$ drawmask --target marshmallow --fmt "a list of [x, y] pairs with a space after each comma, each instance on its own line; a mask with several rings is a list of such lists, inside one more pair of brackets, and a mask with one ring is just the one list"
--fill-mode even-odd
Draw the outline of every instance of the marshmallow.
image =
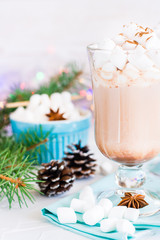
[[104, 161], [100, 164], [99, 168], [100, 167], [101, 174], [105, 176], [110, 173], [111, 173], [113, 169], [112, 164], [106, 161]]
[[41, 102], [41, 96], [39, 94], [35, 94], [31, 96], [30, 99], [29, 105], [33, 108], [36, 108]]
[[56, 110], [62, 106], [62, 97], [60, 93], [55, 93], [50, 96], [51, 102], [51, 107], [54, 111], [58, 111]]
[[128, 40], [126, 41], [125, 42], [122, 46], [123, 49], [126, 50], [134, 50], [137, 46], [137, 44], [133, 41]]
[[86, 201], [90, 207], [90, 208], [94, 206], [95, 204], [95, 196], [94, 196], [92, 188], [89, 186], [85, 186], [87, 187], [83, 187], [85, 188], [80, 192], [79, 199], [82, 200]]
[[116, 206], [112, 208], [109, 213], [108, 218], [119, 218], [120, 219], [124, 217], [124, 214], [127, 207], [125, 206]]
[[92, 208], [88, 210], [83, 214], [83, 218], [84, 222], [88, 225], [92, 225], [90, 226], [94, 225], [104, 218], [104, 212], [103, 208], [99, 205], [97, 205]]
[[78, 199], [74, 198], [73, 198], [70, 205], [71, 208], [74, 209], [75, 212], [84, 213], [86, 208], [86, 202], [83, 200]]
[[35, 120], [33, 113], [34, 112], [32, 112], [28, 109], [26, 109], [23, 116], [25, 122], [34, 122]]
[[20, 120], [24, 118], [24, 115], [26, 110], [22, 107], [18, 107], [12, 114], [11, 112], [11, 118], [15, 120]]
[[65, 91], [61, 93], [62, 98], [64, 103], [70, 103], [71, 101], [71, 94], [67, 91]]
[[96, 69], [99, 68], [100, 68], [108, 61], [109, 61], [111, 54], [111, 52], [110, 51], [106, 51], [96, 50], [93, 57], [94, 59], [94, 64]]
[[113, 77], [113, 73], [108, 73], [110, 72], [106, 73], [108, 72], [102, 72], [101, 70], [100, 74], [102, 78], [102, 79], [107, 80], [111, 80]]
[[146, 51], [146, 49], [140, 45], [138, 45], [135, 50], [134, 53], [137, 54], [144, 54]]
[[152, 68], [153, 64], [153, 62], [144, 54], [138, 54], [132, 53], [134, 54], [129, 54], [128, 57], [128, 61], [138, 69], [141, 71], [145, 71], [151, 68]]
[[108, 38], [106, 39], [102, 42], [98, 44], [98, 48], [108, 50], [113, 50], [115, 46], [115, 45], [114, 41]]
[[160, 49], [160, 39], [155, 35], [152, 36], [152, 37], [147, 40], [146, 44], [146, 48], [150, 50], [153, 49]]
[[57, 214], [59, 222], [63, 224], [66, 223], [75, 223], [77, 222], [77, 218], [75, 213], [73, 209], [72, 208], [64, 207], [59, 207], [57, 210]]
[[125, 219], [122, 219], [118, 221], [116, 227], [117, 231], [122, 233], [126, 233], [130, 235], [134, 235], [135, 231], [135, 228], [132, 223]]
[[109, 219], [103, 219], [100, 223], [100, 228], [102, 232], [111, 232], [116, 230], [116, 228], [118, 220], [117, 218], [113, 218]]
[[113, 40], [117, 45], [121, 45], [126, 41], [126, 37], [122, 36], [124, 35], [119, 34], [115, 36]]
[[135, 38], [135, 34], [136, 34], [139, 28], [137, 24], [133, 23], [128, 24], [130, 25], [124, 25], [122, 31], [123, 35], [125, 36], [129, 39], [131, 39], [131, 40]]
[[108, 199], [102, 198], [104, 199], [101, 199], [99, 203], [97, 204], [101, 206], [102, 206], [102, 207], [104, 211], [104, 217], [108, 217], [109, 213], [113, 206], [113, 203]]
[[147, 54], [154, 63], [156, 66], [156, 67], [160, 68], [160, 50], [151, 50], [147, 52]]
[[124, 217], [124, 218], [130, 221], [136, 221], [138, 219], [139, 215], [139, 209], [132, 208], [128, 208], [125, 210]]
[[107, 63], [103, 65], [102, 70], [102, 71], [107, 72], [111, 72], [111, 73], [115, 71], [116, 71], [116, 67], [110, 62], [107, 62]]
[[112, 52], [110, 60], [114, 66], [115, 65], [118, 69], [122, 70], [124, 67], [126, 63], [127, 59], [127, 57], [125, 53], [121, 47], [117, 46], [116, 46]]
[[139, 73], [138, 69], [134, 67], [131, 63], [128, 63], [125, 68], [124, 70], [124, 74], [128, 77], [133, 80], [137, 79], [139, 77]]
[[45, 105], [46, 107], [50, 107], [50, 103], [51, 104], [49, 96], [46, 94], [42, 94], [41, 97], [41, 104]]

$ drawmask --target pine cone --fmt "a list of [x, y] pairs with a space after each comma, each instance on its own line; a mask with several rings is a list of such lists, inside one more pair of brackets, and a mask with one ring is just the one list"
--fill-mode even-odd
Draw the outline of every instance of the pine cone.
[[94, 154], [90, 153], [89, 154], [89, 150], [88, 146], [81, 147], [81, 141], [78, 142], [80, 143], [70, 145], [67, 147], [71, 150], [70, 152], [66, 152], [66, 157], [62, 159], [65, 161], [66, 161], [68, 167], [72, 170], [75, 175], [75, 176], [77, 179], [86, 178], [95, 174], [95, 169], [96, 165], [95, 162], [96, 160], [91, 157]]
[[42, 192], [46, 195], [50, 197], [51, 196], [63, 193], [63, 192], [67, 191], [72, 187], [75, 177], [73, 173], [72, 174], [72, 170], [65, 166], [65, 162], [64, 161], [60, 162], [52, 160], [50, 163], [46, 163], [40, 164], [44, 167], [38, 171], [38, 176], [36, 177], [40, 180], [43, 180], [43, 182], [38, 183], [41, 191]]

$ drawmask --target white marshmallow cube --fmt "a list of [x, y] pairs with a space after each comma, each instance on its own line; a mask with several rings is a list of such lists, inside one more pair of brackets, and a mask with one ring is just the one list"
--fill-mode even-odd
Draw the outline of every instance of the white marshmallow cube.
[[116, 46], [112, 52], [110, 60], [114, 66], [115, 65], [118, 69], [122, 70], [123, 69], [125, 65], [127, 60], [127, 56], [121, 47], [117, 46]]
[[95, 204], [95, 196], [94, 196], [92, 188], [89, 186], [85, 186], [87, 187], [83, 187], [85, 188], [80, 192], [79, 199], [82, 200], [86, 201], [88, 205], [89, 208], [90, 206], [90, 208], [94, 206]]
[[28, 109], [26, 109], [24, 113], [23, 117], [26, 122], [35, 122], [35, 118], [33, 112]]
[[109, 72], [114, 73], [112, 72], [116, 71], [116, 67], [110, 62], [108, 62], [104, 64], [102, 68], [102, 71], [107, 72]]
[[86, 202], [83, 200], [78, 199], [74, 198], [73, 198], [70, 205], [71, 208], [74, 209], [75, 212], [84, 213], [86, 208]]
[[100, 223], [100, 228], [102, 232], [111, 232], [116, 230], [116, 228], [118, 220], [117, 218], [112, 218], [108, 219], [103, 219]]
[[55, 93], [50, 96], [51, 103], [51, 107], [54, 111], [58, 111], [56, 110], [62, 106], [62, 97], [60, 93]]
[[100, 167], [101, 174], [105, 176], [110, 173], [112, 172], [113, 168], [112, 164], [107, 161], [103, 161], [100, 165], [99, 167]]
[[99, 205], [97, 205], [92, 208], [88, 210], [83, 214], [83, 218], [84, 222], [88, 225], [91, 225], [92, 226], [96, 224], [101, 220], [104, 218], [104, 212], [103, 208]]
[[126, 76], [133, 80], [137, 79], [139, 76], [139, 70], [130, 63], [128, 63], [125, 68], [124, 73]]
[[146, 48], [150, 50], [150, 49], [154, 49], [152, 50], [156, 49], [160, 49], [160, 39], [155, 35], [154, 35], [147, 41], [146, 42]]
[[137, 24], [133, 23], [128, 24], [130, 25], [124, 25], [122, 31], [123, 34], [129, 39], [134, 39], [135, 35], [137, 32], [138, 28]]
[[64, 103], [70, 103], [71, 101], [71, 93], [67, 91], [65, 91], [61, 93], [62, 98]]
[[116, 228], [118, 232], [125, 233], [127, 233], [129, 235], [134, 235], [135, 231], [135, 228], [131, 222], [125, 219], [122, 219], [118, 221], [117, 224]]
[[112, 208], [109, 213], [108, 218], [119, 218], [119, 219], [123, 218], [127, 207], [125, 206], [116, 206]]
[[145, 71], [153, 67], [153, 60], [152, 62], [146, 54], [129, 54], [128, 57], [128, 61], [133, 65], [139, 70], [141, 71]]
[[51, 103], [50, 100], [49, 96], [46, 94], [42, 94], [41, 97], [41, 104], [45, 105], [47, 109], [47, 106], [49, 108]]
[[108, 50], [113, 50], [115, 46], [115, 45], [114, 41], [108, 38], [106, 39], [100, 43], [98, 44], [98, 48]]
[[147, 52], [147, 53], [150, 58], [154, 63], [156, 66], [156, 67], [160, 68], [160, 50], [151, 50]]
[[94, 64], [96, 69], [99, 68], [100, 68], [108, 61], [109, 61], [111, 54], [111, 52], [109, 51], [104, 51], [99, 50], [95, 51], [93, 58], [94, 58]]
[[75, 213], [73, 209], [72, 208], [64, 207], [59, 207], [57, 210], [57, 214], [59, 222], [64, 224], [65, 223], [75, 223], [77, 222], [77, 218]]
[[139, 215], [139, 209], [131, 208], [127, 208], [124, 214], [124, 218], [130, 221], [136, 221], [138, 219]]
[[113, 203], [108, 199], [103, 198], [103, 200], [102, 198], [98, 204], [101, 206], [102, 206], [102, 207], [104, 211], [104, 217], [108, 217], [109, 213], [113, 206]]
[[23, 107], [19, 107], [12, 113], [11, 114], [11, 118], [15, 120], [20, 120], [24, 118], [25, 112], [26, 111]]
[[30, 107], [35, 108], [41, 103], [41, 96], [39, 94], [35, 94], [31, 96], [29, 102]]
[[119, 34], [115, 36], [114, 39], [113, 39], [116, 44], [117, 45], [121, 45], [126, 41], [126, 37], [125, 37], [122, 35]]
[[123, 49], [126, 50], [134, 50], [136, 48], [137, 44], [131, 41], [130, 43], [130, 41], [126, 41], [122, 46]]

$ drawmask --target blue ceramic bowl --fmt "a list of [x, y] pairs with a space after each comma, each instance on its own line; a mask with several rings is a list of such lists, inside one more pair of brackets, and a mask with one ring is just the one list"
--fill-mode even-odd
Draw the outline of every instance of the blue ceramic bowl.
[[43, 163], [48, 163], [52, 159], [58, 160], [62, 160], [65, 154], [63, 153], [67, 151], [67, 145], [69, 145], [73, 143], [78, 143], [80, 139], [81, 141], [82, 146], [86, 145], [88, 141], [89, 130], [91, 122], [91, 115], [90, 111], [86, 110], [88, 111], [83, 112], [83, 117], [79, 120], [74, 121], [68, 120], [56, 121], [41, 123], [35, 123], [23, 122], [12, 119], [12, 116], [10, 119], [13, 133], [17, 141], [21, 141], [22, 133], [29, 131], [31, 132], [32, 130], [36, 131], [39, 136], [40, 134], [40, 128], [42, 129], [44, 136], [48, 131], [49, 133], [48, 140], [45, 144], [40, 146], [40, 153], [37, 153], [38, 161], [40, 164]]

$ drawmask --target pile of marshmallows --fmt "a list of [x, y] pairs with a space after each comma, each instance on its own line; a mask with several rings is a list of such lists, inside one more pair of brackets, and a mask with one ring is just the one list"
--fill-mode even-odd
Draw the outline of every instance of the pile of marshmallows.
[[119, 206], [113, 207], [113, 203], [108, 199], [101, 199], [97, 205], [96, 205], [95, 201], [95, 197], [92, 190], [91, 186], [87, 186], [80, 192], [79, 199], [73, 198], [71, 202], [70, 207], [59, 207], [57, 210], [57, 215], [60, 223], [64, 224], [67, 223], [76, 223], [77, 221], [77, 217], [75, 212], [82, 213], [83, 213], [83, 220], [85, 224], [92, 226], [98, 224], [96, 223], [100, 223], [100, 230], [107, 233], [109, 232], [116, 231], [120, 232], [125, 233], [132, 236], [135, 232], [135, 228], [131, 222], [137, 220], [139, 216], [139, 210], [137, 209], [132, 208], [128, 208], [125, 206]]
[[128, 83], [129, 79], [132, 80], [130, 84], [135, 84], [135, 82], [141, 84], [146, 84], [148, 85], [150, 81], [160, 80], [160, 35], [157, 30], [153, 31], [153, 30], [149, 28], [145, 28], [134, 23], [129, 23], [131, 24], [123, 26], [122, 32], [114, 37], [113, 39], [107, 39], [102, 42], [92, 45], [93, 48], [97, 49], [103, 49], [107, 51], [96, 50], [93, 56], [95, 68], [100, 71], [100, 75], [103, 79], [107, 80], [116, 79], [114, 74], [118, 68], [120, 74], [117, 78], [115, 84], [119, 85]]
[[48, 116], [47, 118], [46, 114], [50, 113], [50, 109], [53, 109], [55, 112], [59, 108], [60, 113], [64, 113], [63, 117], [69, 120], [77, 120], [81, 118], [80, 112], [79, 111], [72, 102], [70, 93], [66, 91], [65, 91], [61, 93], [53, 93], [50, 97], [46, 94], [41, 94], [43, 95], [36, 94], [32, 95], [29, 101], [29, 105], [25, 108], [21, 107], [17, 108], [11, 115], [11, 118], [15, 120], [26, 122], [32, 122], [41, 123], [47, 121], [48, 121]]

